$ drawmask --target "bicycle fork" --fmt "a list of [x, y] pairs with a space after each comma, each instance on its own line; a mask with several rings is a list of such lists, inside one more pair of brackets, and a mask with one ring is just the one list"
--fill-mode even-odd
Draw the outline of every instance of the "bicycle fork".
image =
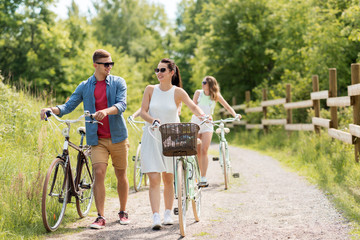
[[225, 153], [225, 159], [223, 159], [223, 155], [221, 154], [222, 152], [222, 142], [220, 142], [219, 147], [219, 160], [221, 168], [223, 169], [223, 168], [226, 163], [226, 167], [229, 168], [231, 167], [231, 164], [229, 160], [229, 152], [228, 145], [226, 141], [224, 141], [224, 143], [225, 149], [223, 149]]

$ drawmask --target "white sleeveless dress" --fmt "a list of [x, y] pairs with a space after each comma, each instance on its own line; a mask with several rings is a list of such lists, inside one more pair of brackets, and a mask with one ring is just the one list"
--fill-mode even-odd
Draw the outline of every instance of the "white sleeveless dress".
[[[164, 172], [173, 173], [173, 158], [163, 156], [162, 152], [161, 135], [158, 128], [153, 131], [149, 129], [150, 123], [146, 122], [142, 138], [141, 151], [141, 170], [143, 173], [154, 172]], [[170, 123], [178, 123], [180, 122], [174, 97], [174, 94], [176, 86], [173, 86], [170, 90], [166, 91], [160, 90], [159, 85], [155, 85], [150, 102], [148, 114], [154, 118], [160, 119], [161, 124]], [[152, 137], [149, 132], [149, 131], [151, 131]]]

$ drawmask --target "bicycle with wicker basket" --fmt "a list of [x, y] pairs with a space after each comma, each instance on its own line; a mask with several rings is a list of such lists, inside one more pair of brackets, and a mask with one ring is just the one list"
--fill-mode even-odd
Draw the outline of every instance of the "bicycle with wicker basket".
[[201, 207], [201, 190], [202, 188], [197, 185], [200, 183], [200, 173], [198, 163], [196, 156], [197, 152], [197, 137], [199, 129], [199, 125], [192, 123], [171, 123], [167, 124], [164, 124], [159, 127], [160, 133], [161, 131], [163, 154], [164, 156], [173, 157], [174, 165], [174, 178], [175, 198], [178, 199], [178, 208], [174, 208], [174, 214], [179, 216], [179, 220], [180, 232], [182, 236], [185, 236], [186, 226], [186, 214], [191, 200], [194, 217], [196, 222], [200, 221]]

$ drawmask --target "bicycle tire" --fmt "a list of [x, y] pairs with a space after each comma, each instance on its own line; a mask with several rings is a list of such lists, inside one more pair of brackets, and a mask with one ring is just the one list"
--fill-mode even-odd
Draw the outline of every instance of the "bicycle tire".
[[136, 154], [134, 162], [134, 166], [133, 181], [134, 189], [136, 192], [140, 191], [142, 183], [142, 180], [144, 175], [141, 171], [141, 143], [139, 143]]
[[76, 206], [78, 214], [81, 218], [82, 218], [86, 217], [90, 210], [93, 200], [93, 192], [94, 174], [91, 163], [87, 160], [89, 159], [83, 157], [81, 160], [80, 165], [80, 170], [78, 174], [80, 177], [78, 188], [79, 194], [76, 199]]
[[[194, 176], [192, 180], [193, 181], [194, 181], [193, 187], [194, 185], [194, 189], [195, 195], [193, 200], [192, 198], [192, 206], [194, 217], [196, 222], [198, 222], [200, 221], [201, 211], [201, 196], [202, 188], [197, 185], [200, 183], [200, 174], [198, 165], [196, 163], [194, 171]], [[196, 155], [195, 157], [195, 161], [197, 162]]]
[[186, 179], [183, 163], [181, 160], [177, 162], [177, 186], [178, 208], [179, 224], [181, 236], [185, 237], [186, 225], [186, 208], [187, 210], [186, 188], [185, 184]]
[[231, 176], [233, 176], [233, 174], [231, 165], [231, 161], [228, 145], [226, 141], [225, 146], [225, 150], [226, 160], [227, 174], [228, 186], [230, 185], [231, 181]]
[[228, 188], [229, 183], [229, 179], [227, 165], [226, 152], [225, 143], [223, 142], [221, 143], [221, 147], [220, 149], [221, 153], [220, 153], [222, 157], [223, 172], [224, 178], [225, 190], [229, 189]]
[[61, 223], [64, 216], [68, 199], [68, 184], [69, 182], [66, 176], [66, 171], [64, 162], [61, 158], [56, 158], [51, 164], [48, 170], [44, 183], [42, 197], [42, 217], [44, 226], [46, 230], [50, 232], [54, 231], [58, 228]]

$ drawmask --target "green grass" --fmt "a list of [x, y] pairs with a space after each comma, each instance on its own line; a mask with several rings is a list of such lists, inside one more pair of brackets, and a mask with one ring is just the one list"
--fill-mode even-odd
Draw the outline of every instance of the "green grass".
[[[51, 122], [40, 121], [39, 113], [41, 108], [55, 105], [55, 103], [45, 101], [43, 97], [38, 97], [30, 96], [26, 90], [16, 89], [5, 84], [0, 80], [0, 196], [0, 239], [42, 239], [48, 236], [42, 223], [41, 210], [41, 198], [43, 182], [47, 169], [52, 161], [57, 155], [62, 146], [63, 138], [59, 129], [54, 128]], [[65, 217], [63, 223], [55, 234], [69, 232], [69, 230], [63, 228], [65, 224], [76, 221], [78, 217], [76, 210], [75, 204], [68, 204]], [[132, 165], [131, 157], [135, 152], [138, 140], [133, 130], [129, 127], [129, 135], [130, 145], [128, 174], [130, 186], [132, 184]], [[116, 178], [110, 162], [106, 180], [106, 189], [108, 196], [117, 196], [116, 191]], [[81, 105], [72, 113], [63, 118], [75, 119], [79, 117], [83, 112]], [[84, 124], [75, 124], [70, 135], [74, 143], [79, 143], [79, 135], [75, 133], [76, 128]], [[96, 216], [95, 204], [93, 204], [90, 216]], [[73, 157], [71, 166], [75, 167], [76, 162]]]
[[346, 218], [352, 222], [355, 230], [353, 231], [354, 237], [359, 237], [360, 221], [360, 164], [355, 161], [353, 146], [330, 138], [326, 131], [321, 132], [320, 136], [312, 132], [292, 132], [289, 137], [288, 133], [280, 128], [272, 128], [269, 135], [265, 135], [259, 130], [246, 131], [242, 128], [238, 128], [230, 133], [228, 140], [231, 143], [239, 146], [256, 150], [273, 157], [278, 160], [286, 167], [306, 177], [311, 183], [315, 184], [326, 193], [329, 198]]

